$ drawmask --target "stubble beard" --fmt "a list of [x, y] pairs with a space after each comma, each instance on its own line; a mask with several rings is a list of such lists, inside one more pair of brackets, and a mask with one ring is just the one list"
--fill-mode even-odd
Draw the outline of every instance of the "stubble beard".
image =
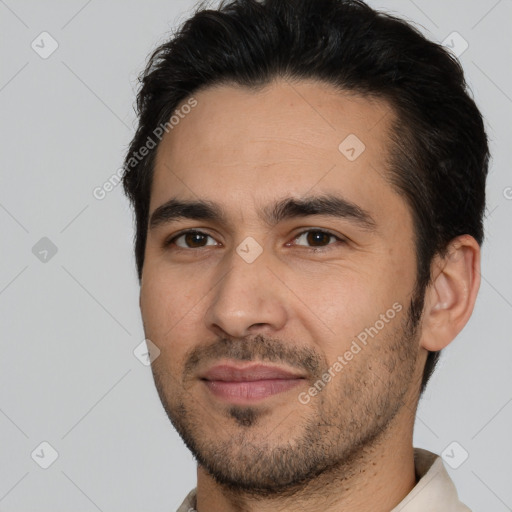
[[[221, 419], [216, 411], [216, 418], [176, 378], [172, 378], [160, 361], [156, 360], [152, 367], [156, 388], [163, 406], [171, 422], [197, 461], [220, 485], [233, 494], [258, 497], [291, 496], [316, 482], [338, 482], [349, 478], [360, 469], [371, 454], [384, 441], [387, 432], [401, 408], [415, 372], [418, 344], [420, 319], [414, 320], [411, 315], [413, 301], [398, 326], [385, 326], [389, 331], [380, 333], [338, 374], [306, 405], [301, 404], [294, 393], [288, 392], [295, 402], [293, 410], [279, 422], [272, 420], [272, 409], [263, 405], [247, 406], [236, 405], [224, 406]], [[290, 361], [291, 353], [282, 343], [257, 336], [250, 345], [244, 340], [239, 342], [219, 341], [209, 352], [241, 360]], [[306, 350], [292, 354], [295, 362], [299, 361], [316, 375], [311, 385], [327, 370], [326, 363], [316, 352]], [[278, 428], [285, 422], [293, 427], [292, 431]]]

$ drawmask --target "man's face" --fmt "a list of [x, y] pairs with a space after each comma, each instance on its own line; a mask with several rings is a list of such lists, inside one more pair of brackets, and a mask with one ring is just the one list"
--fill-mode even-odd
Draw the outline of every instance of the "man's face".
[[[181, 217], [158, 215], [148, 233], [140, 301], [146, 337], [161, 351], [152, 364], [154, 379], [163, 405], [171, 421], [201, 465], [225, 485], [265, 493], [288, 488], [335, 465], [345, 464], [376, 443], [384, 429], [397, 433], [413, 416], [404, 401], [412, 407], [424, 364], [414, 327], [407, 322], [416, 274], [412, 219], [406, 204], [384, 179], [389, 152], [388, 131], [393, 114], [384, 102], [341, 93], [319, 82], [299, 82], [292, 86], [281, 81], [258, 92], [230, 86], [205, 89], [194, 95], [198, 103], [163, 139], [158, 149], [150, 203], [150, 215], [171, 199], [187, 202], [205, 201], [223, 211], [224, 219], [189, 217], [191, 209]], [[308, 214], [292, 209], [273, 210], [273, 204], [291, 199], [299, 201], [327, 196], [348, 202], [357, 208], [338, 208], [342, 215]], [[289, 375], [264, 372], [287, 369]], [[186, 229], [201, 232], [180, 236]], [[271, 366], [265, 370], [255, 364]]]

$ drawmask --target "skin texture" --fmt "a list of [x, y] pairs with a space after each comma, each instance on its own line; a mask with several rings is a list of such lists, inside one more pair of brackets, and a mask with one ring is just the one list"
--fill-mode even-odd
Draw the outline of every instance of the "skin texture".
[[[448, 257], [432, 262], [433, 282], [427, 289], [422, 320], [416, 327], [407, 320], [416, 274], [412, 217], [404, 200], [386, 181], [389, 127], [394, 114], [386, 102], [334, 90], [330, 85], [314, 81], [288, 82], [282, 79], [258, 91], [227, 85], [207, 88], [194, 94], [198, 105], [164, 137], [158, 149], [150, 203], [150, 213], [170, 199], [193, 200], [204, 199], [220, 204], [226, 213], [227, 223], [183, 218], [149, 229], [141, 287], [140, 304], [146, 337], [161, 351], [152, 364], [156, 388], [169, 418], [198, 461], [197, 511], [338, 510], [391, 511], [415, 486], [412, 433], [426, 351], [443, 349], [465, 325], [472, 311], [479, 285], [480, 247], [470, 235], [454, 239]], [[213, 395], [199, 377], [208, 367], [227, 360], [269, 362], [304, 376], [299, 386], [249, 405], [235, 405]], [[368, 211], [376, 222], [373, 232], [348, 219], [317, 215], [288, 219], [272, 227], [257, 215], [260, 209], [280, 199], [337, 194]], [[357, 336], [384, 316], [388, 320], [332, 378], [324, 388], [304, 403], [299, 398], [350, 349]], [[337, 147], [352, 133], [365, 144], [365, 150], [352, 162]], [[236, 250], [250, 236], [263, 250], [250, 264]], [[208, 237], [182, 237], [165, 247], [165, 242], [187, 229], [196, 229]], [[315, 230], [326, 230], [335, 237], [314, 235]], [[395, 305], [393, 318], [385, 315]]]

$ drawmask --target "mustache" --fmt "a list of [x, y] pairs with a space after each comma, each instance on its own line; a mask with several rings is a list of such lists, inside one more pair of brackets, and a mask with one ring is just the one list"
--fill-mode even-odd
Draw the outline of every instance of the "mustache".
[[208, 345], [194, 347], [186, 352], [183, 379], [187, 380], [199, 367], [222, 358], [227, 358], [240, 361], [246, 361], [280, 363], [305, 371], [315, 379], [319, 378], [328, 366], [327, 362], [323, 357], [310, 347], [300, 347], [294, 346], [289, 343], [284, 343], [280, 340], [260, 335], [254, 337], [235, 340], [223, 337]]

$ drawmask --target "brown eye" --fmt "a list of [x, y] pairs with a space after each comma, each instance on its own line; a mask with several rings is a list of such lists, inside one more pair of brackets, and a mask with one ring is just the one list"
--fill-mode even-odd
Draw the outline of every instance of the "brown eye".
[[305, 241], [310, 247], [315, 248], [319, 248], [326, 247], [333, 244], [328, 242], [330, 242], [332, 238], [338, 241], [343, 242], [340, 238], [328, 232], [321, 230], [308, 230], [303, 232], [293, 240], [297, 241], [296, 242], [300, 240]]
[[333, 236], [324, 232], [316, 231], [311, 231], [307, 234], [306, 238], [308, 242], [309, 243], [313, 245], [319, 244], [323, 245], [325, 244], [327, 245], [332, 237]]
[[191, 232], [193, 233], [188, 233], [183, 235], [185, 243], [188, 247], [202, 247], [207, 238], [207, 235], [195, 232]]
[[164, 244], [166, 246], [175, 245], [179, 248], [186, 249], [193, 249], [205, 247], [209, 245], [214, 245], [216, 244], [206, 244], [208, 238], [213, 240], [211, 236], [199, 231], [190, 230], [182, 233], [174, 237]]

